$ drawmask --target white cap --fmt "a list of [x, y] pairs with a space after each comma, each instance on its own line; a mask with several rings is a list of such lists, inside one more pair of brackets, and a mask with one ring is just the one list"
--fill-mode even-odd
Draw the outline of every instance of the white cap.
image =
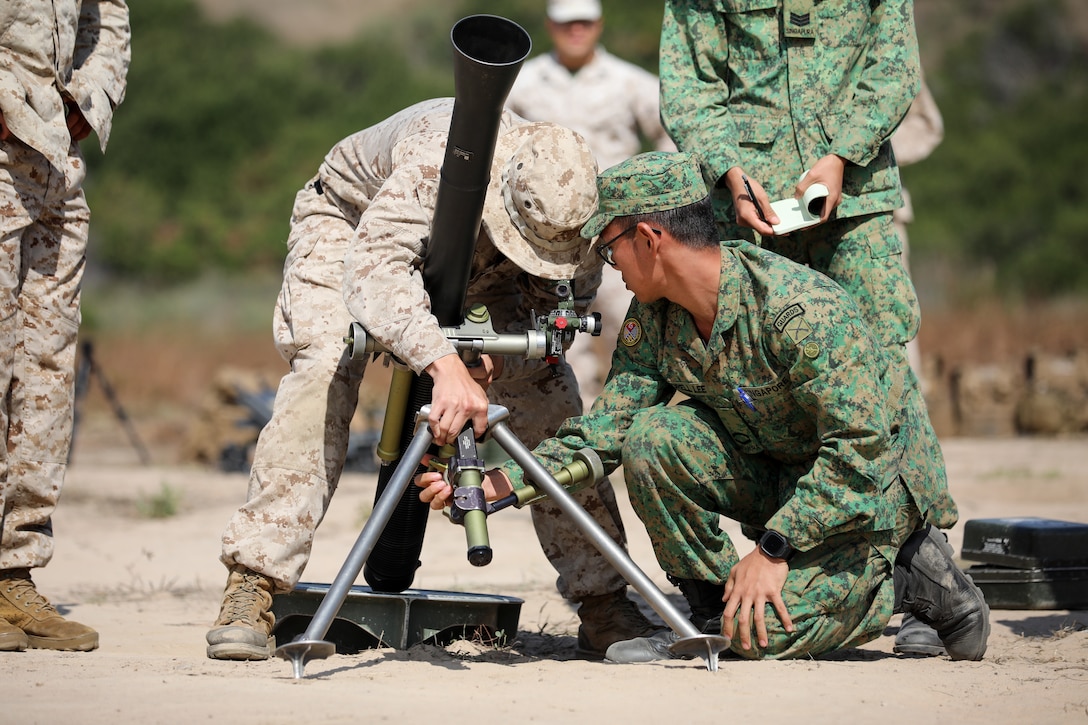
[[580, 20], [597, 21], [603, 16], [599, 0], [548, 0], [547, 7], [547, 17], [552, 21], [558, 23], [565, 23]]

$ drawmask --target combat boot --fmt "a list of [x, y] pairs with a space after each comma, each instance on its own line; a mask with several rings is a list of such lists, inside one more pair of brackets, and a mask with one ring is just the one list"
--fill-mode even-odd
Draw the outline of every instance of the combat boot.
[[275, 619], [271, 611], [273, 586], [271, 579], [243, 567], [235, 567], [230, 571], [220, 612], [214, 626], [206, 635], [208, 657], [212, 659], [231, 660], [267, 660], [275, 646], [274, 639], [271, 634]]
[[[11, 569], [0, 571], [0, 619], [21, 630], [25, 635], [25, 646], [29, 648], [75, 651], [89, 651], [98, 648], [99, 634], [88, 626], [65, 619], [46, 598], [37, 592], [28, 569]], [[17, 644], [21, 641], [17, 636], [13, 639]]]
[[0, 651], [22, 651], [26, 649], [28, 645], [28, 638], [24, 632], [4, 619], [0, 619]]
[[909, 613], [903, 615], [902, 621], [895, 638], [893, 652], [900, 654], [909, 654], [927, 656], [939, 656], [947, 654], [945, 648], [935, 630]]
[[[670, 581], [679, 588], [691, 610], [690, 622], [703, 634], [721, 634], [722, 624], [724, 585], [666, 575]], [[669, 629], [652, 634], [618, 642], [610, 646], [605, 653], [605, 660], [617, 663], [639, 663], [680, 658], [669, 649], [679, 639], [679, 635]]]
[[898, 554], [894, 569], [895, 611], [911, 614], [922, 622], [934, 628], [948, 655], [954, 660], [981, 660], [985, 652], [990, 631], [989, 610], [982, 592], [965, 573], [958, 568], [953, 561], [954, 552], [942, 533], [928, 524], [910, 536]]
[[724, 598], [724, 584], [714, 584], [698, 580], [681, 578], [667, 575], [668, 580], [679, 588], [691, 610], [690, 621], [702, 633], [721, 634], [722, 616], [725, 607]]
[[661, 630], [661, 626], [652, 624], [628, 597], [626, 588], [607, 594], [582, 598], [578, 613], [581, 623], [579, 627], [576, 653], [579, 658], [595, 660], [603, 659], [609, 646], [616, 642], [649, 635]]

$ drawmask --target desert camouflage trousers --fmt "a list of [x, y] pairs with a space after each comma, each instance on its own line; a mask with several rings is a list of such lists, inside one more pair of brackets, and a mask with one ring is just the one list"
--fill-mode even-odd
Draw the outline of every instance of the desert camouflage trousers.
[[51, 518], [63, 484], [72, 436], [76, 345], [80, 318], [80, 296], [90, 215], [82, 188], [86, 168], [78, 146], [73, 144], [66, 169], [57, 170], [39, 153], [16, 140], [0, 141], [0, 394], [0, 427], [5, 437], [0, 456], [0, 509], [3, 519], [0, 540], [0, 569], [46, 566], [53, 556], [54, 544]]
[[[226, 566], [241, 565], [274, 579], [277, 592], [288, 592], [297, 584], [310, 556], [314, 534], [323, 518], [341, 475], [348, 446], [349, 428], [366, 362], [349, 360], [342, 340], [352, 321], [342, 297], [343, 260], [355, 232], [354, 225], [334, 215], [308, 214], [294, 220], [282, 287], [275, 314], [274, 333], [278, 349], [292, 367], [279, 384], [272, 418], [259, 435], [246, 502], [232, 517], [223, 536], [221, 559]], [[540, 545], [559, 574], [557, 587], [564, 597], [574, 600], [615, 591], [625, 586], [624, 580], [555, 504], [545, 500], [530, 507]], [[495, 383], [488, 392], [491, 402], [510, 409], [509, 427], [530, 449], [557, 429], [565, 418], [581, 413], [581, 403], [572, 372], [566, 365], [564, 375], [555, 379], [546, 371], [533, 379]], [[611, 483], [607, 479], [575, 497], [615, 541], [625, 545], [626, 541]], [[319, 206], [319, 199], [303, 199], [308, 190], [301, 191], [296, 205]]]
[[[740, 523], [745, 530], [760, 530], [790, 494], [793, 484], [810, 466], [786, 466], [764, 457], [745, 454], [735, 448], [715, 413], [696, 403], [654, 408], [635, 417], [623, 449], [624, 470], [632, 506], [645, 526], [662, 569], [673, 576], [717, 583], [725, 582], [738, 557], [734, 544], [720, 526], [721, 515]], [[796, 630], [786, 633], [771, 605], [767, 605], [768, 647], [759, 649], [754, 631], [751, 650], [743, 650], [735, 636], [733, 651], [746, 658], [790, 658], [814, 656], [836, 649], [856, 646], [880, 636], [893, 613], [894, 591], [892, 572], [896, 554], [905, 538], [921, 525], [921, 517], [904, 485], [896, 477], [884, 495], [893, 498], [897, 512], [895, 531], [850, 532], [834, 535], [815, 548], [794, 554], [782, 594]]]

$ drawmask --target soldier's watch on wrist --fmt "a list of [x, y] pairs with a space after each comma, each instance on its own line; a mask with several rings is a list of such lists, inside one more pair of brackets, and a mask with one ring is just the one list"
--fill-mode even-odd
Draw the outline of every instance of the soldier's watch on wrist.
[[788, 561], [792, 557], [794, 550], [785, 536], [773, 530], [768, 530], [759, 538], [758, 547], [763, 553], [769, 557]]

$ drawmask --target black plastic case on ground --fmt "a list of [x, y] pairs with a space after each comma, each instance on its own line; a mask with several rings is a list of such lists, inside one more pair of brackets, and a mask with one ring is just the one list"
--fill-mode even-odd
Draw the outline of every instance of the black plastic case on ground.
[[970, 567], [966, 571], [983, 592], [990, 607], [997, 609], [1088, 609], [1088, 524], [1029, 517], [969, 520], [965, 523], [962, 559], [984, 562]]
[[1018, 569], [1005, 567], [975, 565], [966, 570], [983, 593], [990, 609], [1022, 609], [1041, 610], [1064, 609], [1075, 610], [1088, 609], [1088, 567]]
[[962, 558], [998, 566], [1024, 569], [1046, 567], [1088, 567], [1088, 524], [1031, 517], [968, 520], [965, 525]]

